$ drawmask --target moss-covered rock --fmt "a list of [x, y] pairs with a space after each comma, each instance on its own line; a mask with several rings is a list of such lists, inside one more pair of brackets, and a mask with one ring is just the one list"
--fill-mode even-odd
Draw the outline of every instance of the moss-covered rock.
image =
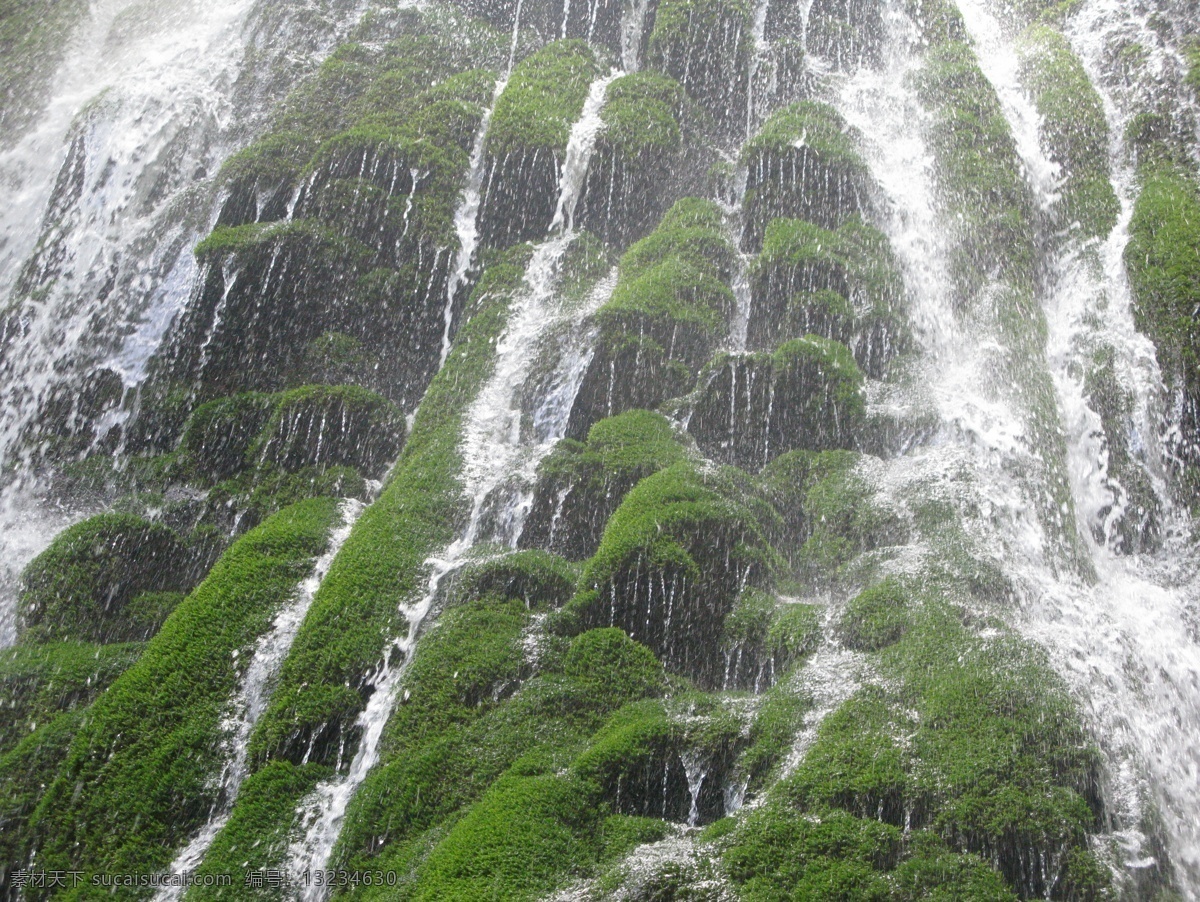
[[1196, 312], [1200, 299], [1200, 195], [1194, 173], [1173, 164], [1154, 162], [1143, 165], [1139, 173], [1142, 187], [1135, 207], [1125, 259], [1134, 295], [1134, 313], [1138, 327], [1153, 339], [1164, 376], [1181, 409], [1184, 440], [1181, 451], [1190, 467], [1200, 463], [1200, 325]]
[[782, 602], [771, 594], [749, 588], [742, 593], [725, 622], [721, 649], [725, 666], [721, 689], [728, 690], [753, 690], [756, 694], [767, 691], [796, 664], [815, 650], [821, 639], [820, 613], [813, 605], [795, 602]]
[[885, 581], [860, 593], [850, 601], [842, 617], [839, 632], [844, 643], [855, 650], [875, 651], [893, 644], [902, 638], [910, 623], [907, 595], [902, 586], [894, 581]]
[[720, 643], [724, 620], [743, 588], [769, 579], [777, 562], [759, 521], [771, 515], [741, 500], [732, 474], [698, 471], [694, 465], [680, 462], [644, 479], [629, 493], [608, 524], [598, 552], [586, 565], [580, 584], [580, 591], [567, 610], [568, 621], [581, 629], [616, 625], [656, 653], [670, 670], [690, 677], [705, 685], [721, 685], [723, 664], [710, 651]]
[[425, 558], [450, 542], [467, 510], [457, 476], [461, 461], [457, 450], [464, 413], [490, 373], [495, 343], [506, 321], [509, 301], [522, 282], [523, 266], [519, 257], [490, 267], [476, 290], [471, 313], [445, 365], [431, 386], [416, 416], [410, 438], [383, 494], [360, 518], [322, 585], [282, 671], [279, 686], [251, 741], [255, 761], [277, 758], [333, 764], [344, 741], [350, 748], [356, 740], [355, 720], [371, 690], [369, 678], [379, 664], [389, 640], [404, 622], [399, 604], [421, 589]]
[[855, 446], [865, 420], [862, 374], [846, 346], [813, 335], [784, 343], [772, 354], [720, 355], [701, 376], [687, 428], [708, 458], [757, 471], [774, 457], [795, 450], [825, 451]]
[[687, 96], [678, 82], [660, 73], [649, 71], [622, 76], [609, 85], [601, 118], [604, 126], [597, 139], [575, 221], [610, 243], [622, 248], [649, 232], [673, 200], [672, 193], [687, 174], [680, 171], [684, 155], [684, 126]]
[[[736, 830], [725, 858], [733, 876], [755, 898], [773, 898], [782, 887], [840, 885], [855, 898], [922, 898], [936, 872], [951, 898], [1107, 898], [1106, 880], [1097, 881], [1087, 836], [1098, 829], [1097, 754], [1087, 743], [1067, 693], [1038, 652], [1007, 635], [984, 640], [969, 635], [953, 612], [933, 605], [914, 618], [912, 630], [880, 654], [888, 688], [864, 688], [826, 719], [794, 775], [779, 783], [768, 801]], [[1037, 863], [1050, 860], [1057, 865], [1048, 871]]]
[[48, 2], [44, 0], [15, 0], [0, 10], [0, 53], [7, 62], [0, 77], [0, 129], [6, 135], [16, 135], [36, 114], [47, 97], [47, 91], [58, 62], [67, 48], [69, 39], [75, 26], [87, 17], [87, 4], [74, 0], [63, 2]]
[[141, 643], [98, 645], [74, 642], [63, 642], [42, 645], [22, 644], [0, 653], [0, 755], [6, 754], [28, 735], [55, 719], [60, 713], [85, 707], [136, 661], [142, 649]]
[[143, 639], [158, 624], [143, 622], [131, 604], [143, 592], [186, 590], [194, 580], [188, 548], [173, 530], [131, 515], [107, 514], [91, 518], [63, 532], [52, 545], [29, 565], [24, 573], [20, 612], [22, 631], [26, 639], [98, 642], [134, 641]]
[[1031, 229], [1033, 207], [1031, 195], [1020, 170], [1020, 162], [1012, 135], [996, 93], [979, 67], [970, 44], [954, 39], [937, 44], [929, 53], [917, 83], [921, 99], [934, 116], [932, 142], [937, 158], [937, 181], [949, 222], [953, 224], [957, 246], [952, 263], [955, 280], [964, 296], [974, 294], [992, 277], [1028, 286], [1032, 281], [1034, 246]]
[[617, 285], [610, 300], [595, 315], [599, 332], [595, 353], [584, 376], [569, 419], [567, 435], [581, 440], [596, 421], [634, 408], [653, 409], [666, 400], [686, 392], [718, 342], [726, 333], [736, 301], [728, 285], [734, 253], [725, 237], [719, 208], [711, 202], [688, 198], [675, 203], [653, 234], [632, 246], [621, 259]]
[[885, 4], [877, 0], [815, 0], [810, 9], [807, 22], [806, 43], [808, 52], [829, 60], [838, 70], [851, 71], [862, 66], [878, 66], [881, 62], [886, 32], [884, 17]]
[[288, 392], [277, 398], [270, 418], [248, 451], [249, 457], [260, 465], [269, 465], [291, 472], [312, 468], [354, 467], [369, 478], [380, 477], [389, 461], [395, 457], [403, 441], [405, 426], [401, 412], [384, 398], [356, 386], [309, 386]]
[[883, 377], [890, 362], [907, 350], [911, 340], [905, 319], [903, 282], [886, 236], [858, 220], [850, 220], [833, 232], [800, 220], [778, 219], [768, 224], [762, 251], [755, 261], [751, 274], [753, 299], [748, 323], [747, 344], [752, 349], [772, 350], [782, 342], [812, 334], [849, 345], [859, 366], [872, 377]]
[[871, 181], [868, 169], [857, 149], [855, 136], [835, 109], [824, 103], [809, 101], [784, 108], [771, 116], [742, 152], [748, 175], [745, 203], [746, 221], [743, 244], [749, 251], [760, 248], [769, 223], [776, 218], [785, 217], [806, 220], [828, 229], [835, 229], [854, 217], [861, 216], [869, 206]]
[[1120, 207], [1110, 181], [1109, 150], [1109, 131], [1101, 99], [1067, 40], [1058, 32], [1046, 26], [1033, 26], [1022, 37], [1022, 81], [1032, 94], [1042, 121], [1042, 137], [1052, 160], [1062, 166], [1065, 179], [1060, 190], [1063, 196], [1056, 210], [1057, 227], [1067, 229], [1077, 223], [1082, 238], [1105, 237], [1115, 226]]
[[209, 814], [224, 753], [222, 717], [256, 637], [267, 629], [275, 612], [290, 599], [322, 550], [337, 512], [337, 502], [324, 498], [289, 508], [233, 545], [204, 582], [179, 606], [136, 663], [93, 705], [57, 777], [47, 789], [30, 829], [38, 840], [39, 858], [49, 868], [130, 873], [166, 866], [174, 851]]
[[752, 49], [750, 7], [740, 0], [664, 0], [658, 5], [648, 45], [647, 66], [665, 73], [680, 83], [692, 98], [712, 117], [720, 130], [728, 134], [742, 134], [746, 121], [746, 74]]
[[521, 538], [521, 547], [541, 547], [574, 560], [589, 558], [598, 547], [606, 524], [629, 490], [642, 479], [685, 458], [685, 451], [674, 428], [662, 415], [635, 409], [591, 426], [586, 443], [563, 440], [540, 466], [538, 484]]
[[561, 169], [572, 126], [581, 114], [592, 81], [600, 71], [593, 53], [583, 41], [556, 41], [521, 62], [514, 70], [496, 104], [487, 139], [485, 166], [486, 172], [479, 226], [482, 241], [488, 247], [506, 247], [516, 242], [543, 239], [555, 215]]

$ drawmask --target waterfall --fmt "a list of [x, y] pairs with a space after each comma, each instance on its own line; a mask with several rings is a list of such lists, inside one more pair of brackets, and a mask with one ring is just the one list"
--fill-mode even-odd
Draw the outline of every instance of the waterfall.
[[560, 230], [573, 231], [576, 207], [583, 191], [587, 172], [596, 139], [604, 125], [601, 115], [608, 86], [623, 73], [615, 69], [609, 75], [593, 82], [589, 90], [581, 116], [573, 127], [568, 143], [560, 179], [559, 196], [553, 220], [550, 227], [551, 233]]
[[[15, 640], [15, 606], [20, 571], [61, 530], [88, 512], [44, 503], [44, 487], [24, 444], [53, 388], [65, 378], [80, 378], [101, 367], [115, 372], [128, 392], [144, 380], [147, 363], [191, 293], [198, 270], [191, 250], [210, 225], [208, 186], [224, 160], [266, 119], [270, 108], [252, 87], [271, 78], [271, 56], [260, 51], [247, 71], [246, 49], [265, 36], [255, 32], [268, 7], [259, 0], [168, 0], [149, 11], [131, 0], [96, 0], [69, 36], [64, 60], [50, 82], [50, 96], [38, 120], [0, 147], [0, 180], [7, 201], [0, 213], [0, 312], [19, 324], [13, 333], [0, 324], [0, 542], [0, 648]], [[362, 12], [361, 4], [345, 10], [327, 33], [312, 25], [305, 41], [296, 40], [290, 64], [321, 57]], [[97, 426], [119, 429], [129, 414], [123, 405], [108, 412]]]
[[468, 276], [473, 263], [478, 244], [478, 218], [485, 172], [484, 167], [486, 140], [491, 120], [496, 104], [507, 83], [507, 77], [503, 77], [496, 82], [491, 103], [482, 118], [474, 140], [466, 185], [454, 218], [454, 222], [459, 245], [448, 284], [444, 314], [444, 329], [439, 367], [444, 366], [451, 349], [455, 302], [458, 294], [468, 282]]
[[[380, 759], [381, 741], [424, 624], [434, 608], [444, 578], [462, 566], [477, 542], [488, 540], [516, 548], [522, 519], [516, 512], [529, 501], [520, 492], [508, 498], [498, 523], [511, 525], [499, 535], [485, 534], [492, 496], [522, 468], [531, 473], [565, 432], [567, 417], [586, 366], [587, 347], [569, 347], [563, 357], [574, 380], [558, 415], [549, 417], [555, 429], [532, 444], [523, 433], [520, 391], [529, 375], [543, 336], [562, 319], [578, 317], [578, 309], [554, 309], [555, 290], [563, 256], [577, 236], [567, 219], [566, 229], [537, 245], [526, 269], [524, 284], [495, 350], [494, 372], [469, 409], [460, 446], [463, 492], [471, 507], [464, 533], [441, 553], [425, 560], [429, 574], [424, 594], [413, 603], [401, 606], [408, 625], [406, 634], [388, 645], [369, 701], [356, 722], [363, 734], [348, 773], [320, 785], [303, 805], [302, 838], [289, 850], [288, 869], [296, 886], [304, 885], [304, 875], [324, 869], [332, 856], [351, 799]], [[587, 176], [586, 165], [600, 130], [599, 119], [606, 86], [617, 75], [613, 73], [594, 82], [586, 105], [570, 136], [560, 184], [558, 211], [570, 209]], [[585, 311], [597, 308], [610, 294], [616, 278], [609, 277], [592, 291]], [[311, 884], [303, 892], [304, 902], [320, 902], [328, 888]], [[591, 331], [575, 331], [576, 337], [591, 341]], [[392, 666], [393, 650], [399, 653], [397, 666]], [[552, 231], [562, 226], [557, 213]]]
[[[228, 821], [241, 786], [247, 775], [247, 758], [249, 741], [254, 728], [269, 702], [272, 684], [329, 569], [364, 509], [362, 502], [349, 500], [342, 503], [340, 511], [341, 522], [330, 534], [327, 550], [315, 563], [312, 574], [301, 584], [294, 600], [276, 615], [269, 631], [257, 642], [226, 721], [228, 760], [219, 780], [219, 794], [207, 822], [184, 849], [180, 851], [167, 872], [173, 877], [185, 877], [199, 867], [212, 843]], [[186, 880], [179, 880], [176, 885], [166, 885], [155, 895], [155, 902], [168, 902], [182, 898], [186, 885]]]

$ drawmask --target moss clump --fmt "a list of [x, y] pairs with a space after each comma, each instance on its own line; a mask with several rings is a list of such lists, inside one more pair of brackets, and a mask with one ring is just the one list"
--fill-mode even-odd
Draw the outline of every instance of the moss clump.
[[273, 396], [261, 393], [244, 393], [203, 404], [194, 411], [187, 421], [179, 447], [186, 461], [185, 466], [192, 476], [202, 482], [220, 482], [233, 476], [246, 468], [249, 449], [266, 426], [274, 405]]
[[600, 819], [587, 784], [568, 776], [545, 774], [533, 776], [507, 776], [498, 781], [476, 805], [456, 824], [434, 850], [416, 875], [414, 900], [434, 900], [497, 897], [514, 900], [538, 899], [596, 860]]
[[[1200, 320], [1195, 315], [1200, 299], [1200, 192], [1194, 174], [1176, 165], [1155, 162], [1140, 168], [1141, 191], [1135, 206], [1125, 258], [1135, 299], [1134, 313], [1138, 327], [1154, 340], [1159, 362], [1170, 389], [1182, 400], [1184, 434], [1195, 435], [1200, 421]], [[1200, 454], [1184, 448], [1189, 464], [1200, 462]]]
[[609, 84], [602, 113], [603, 128], [597, 138], [576, 220], [619, 247], [645, 235], [664, 212], [683, 153], [682, 124], [689, 100], [678, 82], [657, 72], [645, 71], [620, 77]]
[[930, 50], [917, 87], [923, 102], [934, 115], [932, 142], [937, 155], [938, 181], [950, 222], [955, 224], [959, 246], [954, 266], [955, 279], [965, 296], [973, 294], [991, 277], [1026, 285], [1032, 283], [1034, 249], [1031, 237], [1032, 199], [1022, 175], [1014, 141], [996, 94], [979, 67], [969, 43], [950, 40]]
[[702, 473], [689, 463], [678, 463], [643, 480], [629, 493], [608, 524], [598, 552], [585, 567], [579, 595], [570, 603], [569, 616], [582, 628], [616, 625], [653, 650], [670, 670], [693, 677], [706, 685], [721, 684], [720, 664], [709, 652], [720, 640], [722, 624], [742, 588], [768, 580], [777, 562], [759, 521], [771, 515], [741, 499], [733, 474]]
[[684, 458], [686, 453], [672, 425], [662, 415], [641, 410], [634, 410], [600, 421], [590, 428], [586, 442], [563, 440], [540, 466], [538, 485], [521, 540], [523, 547], [543, 547], [574, 560], [581, 560], [591, 556], [599, 545], [605, 526], [625, 495], [638, 481]]
[[910, 619], [907, 594], [901, 585], [893, 580], [887, 580], [860, 593], [851, 600], [842, 618], [839, 631], [844, 643], [854, 649], [865, 651], [875, 651], [893, 644], [901, 639], [909, 627]]
[[170, 528], [130, 515], [113, 513], [96, 516], [66, 530], [24, 572], [21, 599], [21, 629], [25, 637], [36, 641], [67, 640], [103, 642], [145, 639], [148, 626], [126, 607], [138, 596], [147, 591], [176, 591], [189, 588], [188, 548]]
[[773, 596], [760, 590], [748, 589], [741, 594], [725, 622], [721, 650], [725, 665], [722, 689], [746, 689], [761, 692], [767, 690], [796, 664], [815, 650], [821, 638], [820, 614], [814, 606], [800, 603], [782, 603]]
[[401, 413], [393, 404], [371, 391], [355, 386], [309, 386], [284, 393], [276, 399], [272, 416], [248, 452], [250, 458], [291, 472], [309, 468], [355, 467], [370, 477], [378, 476], [403, 442], [405, 426]]
[[864, 378], [847, 347], [837, 342], [811, 335], [784, 343], [772, 354], [720, 355], [701, 376], [688, 428], [702, 450], [712, 459], [758, 471], [776, 455], [796, 450], [824, 451], [854, 446], [865, 421]]
[[[953, 898], [1107, 898], [1106, 880], [1096, 881], [1095, 862], [1088, 850], [1088, 836], [1100, 826], [1096, 786], [1097, 753], [1088, 744], [1067, 693], [1038, 651], [1006, 635], [982, 640], [964, 630], [958, 612], [927, 603], [900, 640], [878, 654], [885, 687], [864, 688], [824, 721], [796, 773], [778, 785], [768, 802], [735, 831], [725, 858], [733, 876], [753, 898], [786, 898], [772, 894], [795, 885], [823, 885], [832, 869], [864, 898], [918, 898], [938, 878]], [[1056, 870], [1048, 874], [1036, 862], [1054, 859]]]
[[1052, 160], [1062, 166], [1066, 177], [1062, 188], [1063, 198], [1057, 211], [1057, 225], [1064, 230], [1077, 223], [1084, 238], [1106, 236], [1116, 224], [1119, 204], [1110, 182], [1109, 149], [1109, 130], [1101, 100], [1069, 43], [1060, 33], [1046, 26], [1034, 26], [1022, 38], [1022, 80], [1032, 94], [1042, 119], [1042, 134]]
[[40, 857], [50, 868], [133, 873], [167, 865], [173, 852], [206, 817], [214, 800], [212, 783], [223, 759], [222, 717], [255, 638], [267, 629], [275, 612], [290, 599], [324, 545], [338, 508], [333, 500], [316, 500], [291, 507], [238, 541], [222, 558], [209, 576], [173, 614], [136, 663], [93, 705], [58, 776], [47, 789], [30, 829], [40, 840]]
[[609, 705], [618, 706], [626, 701], [632, 701], [661, 693], [666, 686], [662, 665], [649, 649], [633, 641], [621, 630], [614, 628], [599, 628], [582, 633], [573, 639], [563, 665], [563, 672], [582, 686], [603, 694]]
[[404, 622], [398, 604], [421, 590], [425, 558], [450, 542], [466, 510], [457, 476], [461, 463], [458, 446], [465, 411], [491, 372], [495, 341], [506, 323], [509, 300], [522, 283], [521, 255], [490, 267], [475, 292], [472, 315], [464, 326], [445, 365], [431, 385], [415, 419], [408, 443], [382, 496], [363, 515], [327, 575], [281, 673], [279, 686], [252, 740], [252, 755], [259, 762], [274, 757], [331, 763], [369, 693], [368, 677], [379, 662], [387, 643]]
[[231, 887], [203, 886], [203, 879], [284, 867], [296, 811], [305, 796], [330, 774], [330, 769], [317, 765], [295, 766], [291, 762], [275, 761], [246, 779], [240, 788], [234, 813], [213, 841], [195, 875], [201, 880], [186, 893], [189, 902], [254, 898], [252, 890], [236, 882]]
[[754, 263], [751, 275], [754, 300], [748, 325], [747, 341], [751, 348], [774, 349], [780, 342], [812, 334], [849, 345], [862, 369], [876, 378], [885, 374], [889, 362], [908, 347], [908, 332], [901, 313], [904, 296], [903, 283], [886, 235], [855, 218], [832, 231], [802, 220], [776, 219], [767, 226], [762, 251]]
[[[688, 198], [675, 203], [653, 234], [632, 246], [621, 258], [618, 282], [610, 300], [595, 314], [599, 331], [597, 349], [581, 385], [568, 425], [568, 436], [579, 439], [597, 420], [635, 408], [653, 409], [668, 398], [685, 393], [718, 340], [725, 332], [736, 301], [728, 285], [733, 252], [723, 233], [719, 209], [711, 202]], [[618, 381], [611, 377], [618, 370], [623, 376]]]
[[684, 86], [692, 98], [707, 111], [723, 132], [733, 133], [745, 123], [746, 98], [745, 79], [749, 57], [752, 52], [750, 7], [739, 0], [666, 0], [658, 6], [648, 45], [648, 67], [664, 72]]
[[0, 652], [0, 754], [8, 752], [28, 735], [56, 718], [60, 713], [85, 707], [136, 661], [142, 650], [141, 643], [102, 645], [72, 642], [41, 645], [23, 644]]
[[456, 598], [479, 598], [491, 596], [522, 601], [528, 610], [536, 611], [559, 607], [572, 596], [579, 575], [577, 567], [557, 555], [538, 550], [526, 550], [491, 559], [467, 567], [456, 577], [454, 590]]
[[583, 109], [591, 83], [599, 71], [596, 59], [585, 42], [572, 40], [551, 43], [517, 65], [495, 107], [487, 139], [488, 177], [484, 186], [479, 228], [482, 240], [488, 247], [504, 247], [515, 242], [543, 239], [555, 214], [559, 175], [571, 129]]
[[835, 109], [826, 104], [810, 101], [789, 106], [773, 114], [741, 153], [749, 172], [745, 204], [747, 223], [744, 244], [751, 248], [760, 248], [769, 222], [780, 217], [792, 217], [808, 221], [828, 229], [834, 229], [864, 212], [868, 203], [869, 171], [857, 149], [855, 136]]
[[1186, 50], [1186, 57], [1189, 69], [1185, 77], [1185, 84], [1195, 92], [1200, 99], [1200, 41], [1194, 38]]

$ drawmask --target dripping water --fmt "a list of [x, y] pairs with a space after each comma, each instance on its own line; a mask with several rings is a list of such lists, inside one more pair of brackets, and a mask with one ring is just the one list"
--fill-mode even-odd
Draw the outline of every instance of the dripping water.
[[[280, 668], [329, 569], [365, 507], [361, 502], [346, 499], [340, 506], [340, 523], [331, 533], [325, 553], [316, 561], [311, 575], [300, 586], [295, 598], [276, 615], [270, 629], [257, 643], [226, 721], [228, 760], [219, 780], [219, 792], [208, 821], [187, 846], [177, 855], [167, 874], [183, 878], [199, 867], [216, 837], [227, 823], [241, 786], [247, 775], [247, 757], [249, 740], [256, 724], [269, 703], [271, 690]], [[164, 886], [155, 897], [156, 902], [167, 902], [181, 898], [185, 889], [184, 880], [178, 885]]]
[[[379, 761], [384, 730], [397, 701], [409, 662], [446, 577], [464, 564], [474, 546], [483, 539], [516, 548], [522, 517], [502, 514], [498, 522], [516, 524], [502, 536], [487, 533], [492, 497], [522, 464], [533, 469], [565, 431], [567, 417], [565, 411], [555, 420], [557, 433], [530, 447], [522, 427], [520, 390], [529, 376], [541, 339], [565, 311], [556, 310], [553, 303], [563, 257], [577, 236], [569, 225], [536, 247], [527, 267], [523, 285], [496, 348], [494, 371], [469, 409], [460, 446], [463, 494], [470, 502], [470, 515], [462, 534], [444, 552], [425, 561], [429, 576], [423, 597], [401, 609], [408, 624], [405, 635], [388, 645], [368, 703], [356, 722], [363, 732], [348, 773], [320, 785], [302, 806], [303, 838], [290, 849], [287, 867], [296, 885], [303, 885], [303, 875], [324, 869], [330, 860], [348, 808], [359, 787]], [[613, 75], [594, 84], [588, 98], [600, 97], [600, 104], [587, 104], [571, 133], [570, 145], [593, 144], [599, 132], [598, 121], [605, 87]], [[584, 160], [584, 166], [564, 167], [558, 210], [568, 209], [566, 198], [577, 196], [585, 179], [590, 147], [568, 146], [566, 160]], [[320, 902], [327, 888], [309, 884], [301, 896], [307, 902]], [[575, 367], [579, 374], [564, 408], [568, 413], [585, 367]], [[509, 508], [528, 502], [518, 494], [507, 503]], [[576, 348], [566, 359], [582, 357], [584, 350]]]

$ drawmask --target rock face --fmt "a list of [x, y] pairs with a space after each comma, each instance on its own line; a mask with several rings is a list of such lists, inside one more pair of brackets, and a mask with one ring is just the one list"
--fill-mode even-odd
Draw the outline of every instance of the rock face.
[[[1200, 207], [1191, 90], [1200, 88], [1195, 15], [1163, 4], [1151, 23], [1084, 2], [1007, 1], [993, 41], [950, 0], [750, 3], [745, 0], [473, 0], [408, 8], [372, 0], [363, 4], [250, 4], [237, 103], [257, 104], [275, 90], [249, 76], [274, 46], [321, 45], [324, 62], [212, 145], [241, 149], [192, 178], [169, 234], [137, 234], [122, 253], [149, 262], [156, 243], [197, 241], [194, 265], [138, 271], [152, 286], [110, 347], [54, 366], [4, 398], [36, 397], [34, 414], [0, 437], [0, 527], [26, 528], [25, 509], [77, 519], [23, 570], [13, 647], [0, 649], [0, 902], [67, 899], [51, 887], [15, 885], [18, 871], [79, 872], [90, 892], [107, 875], [193, 871], [187, 902], [252, 896], [286, 902], [282, 886], [220, 888], [228, 874], [346, 874], [336, 899], [587, 900], [1181, 900], [1200, 892], [1186, 865], [1194, 786], [1139, 783], [1140, 820], [1109, 800], [1109, 774], [1155, 773], [1125, 748], [1146, 733], [1163, 768], [1184, 767], [1197, 729], [1193, 641], [1169, 626], [1186, 609], [1178, 561], [1200, 478]], [[21, 283], [0, 308], [0, 366], [73, 336], [55, 323], [54, 281], [70, 264], [52, 221], [27, 262], [9, 272], [10, 217], [0, 238], [0, 284]], [[30, 97], [0, 96], [0, 124], [25, 122], [48, 83], [32, 57], [56, 57], [79, 4], [25, 0], [0, 11], [1, 93], [20, 80]], [[46, 218], [65, 218], [86, 198], [87, 130], [119, 122], [99, 100], [78, 117]], [[98, 9], [89, 22], [115, 54], [141, 37], [128, 9], [111, 27]], [[1107, 675], [1101, 695], [1056, 666], [1087, 659]], [[181, 127], [174, 145], [146, 156], [147, 180], [193, 133]], [[191, 279], [188, 298], [167, 303], [161, 281]], [[1124, 740], [1105, 735], [1106, 704], [1120, 710]], [[1133, 202], [1125, 249], [1118, 199]]]
[[862, 393], [863, 378], [846, 346], [813, 335], [783, 343], [774, 353], [717, 357], [701, 377], [687, 428], [708, 458], [755, 471], [780, 454], [796, 450], [820, 451], [851, 447], [863, 424], [866, 409]]
[[655, 408], [665, 400], [686, 393], [726, 328], [736, 302], [728, 285], [733, 253], [723, 233], [719, 209], [711, 203], [688, 198], [675, 203], [653, 234], [634, 245], [621, 259], [619, 279], [610, 301], [596, 313], [597, 347], [583, 380], [570, 416], [567, 435], [581, 439], [594, 422], [634, 408]]

